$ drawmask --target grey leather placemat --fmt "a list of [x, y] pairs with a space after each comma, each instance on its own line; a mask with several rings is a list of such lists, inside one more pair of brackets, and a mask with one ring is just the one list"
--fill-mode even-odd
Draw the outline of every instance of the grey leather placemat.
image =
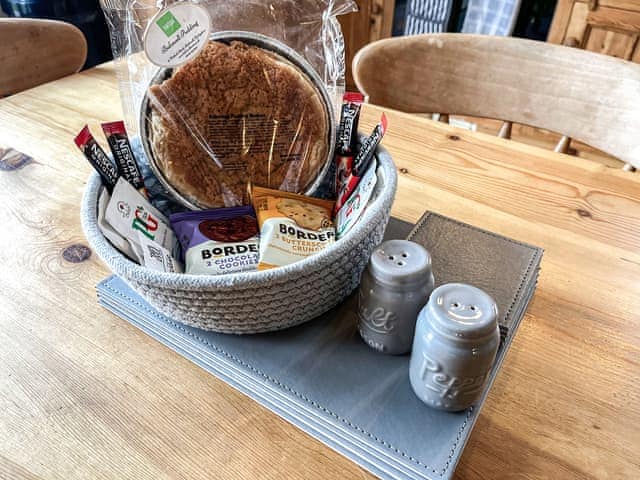
[[[98, 284], [99, 303], [275, 412], [383, 479], [438, 479], [451, 477], [490, 386], [486, 390], [478, 405], [460, 413], [447, 413], [434, 410], [422, 404], [412, 392], [408, 379], [408, 356], [389, 357], [378, 354], [366, 346], [357, 335], [353, 297], [336, 309], [307, 324], [277, 333], [240, 337], [205, 332], [176, 323], [154, 310], [119, 278], [111, 277]], [[510, 308], [508, 331], [489, 380], [493, 381], [534, 288], [535, 278], [513, 269], [515, 278], [525, 277], [524, 283], [513, 283], [510, 297], [508, 291], [497, 291], [499, 308], [504, 311]], [[464, 281], [478, 280], [477, 271], [465, 273], [453, 255], [445, 255], [446, 248], [453, 246], [440, 240], [432, 244], [436, 278]], [[431, 226], [431, 222], [445, 217], [432, 216], [418, 225], [413, 238], [426, 243], [439, 238], [453, 239], [468, 233], [468, 228], [456, 222]], [[508, 243], [495, 247], [515, 249], [534, 263], [529, 269], [537, 274], [541, 250], [502, 239]], [[393, 219], [389, 229], [389, 238], [404, 237], [411, 226]], [[473, 229], [474, 241], [494, 241], [493, 235]], [[464, 254], [464, 265], [480, 265], [487, 260]], [[435, 258], [448, 258], [448, 263], [436, 262]], [[486, 256], [487, 250], [480, 246], [476, 250]], [[423, 228], [431, 229], [425, 237], [420, 234]], [[447, 233], [447, 229], [460, 230], [459, 234]], [[468, 247], [465, 252], [472, 253], [475, 249]]]
[[486, 291], [495, 299], [500, 308], [499, 321], [503, 338], [513, 329], [523, 316], [522, 308], [527, 304], [535, 289], [543, 250], [538, 248], [428, 211], [417, 224], [407, 238], [421, 244], [432, 254], [433, 270], [437, 285], [454, 282], [462, 282], [471, 284]]

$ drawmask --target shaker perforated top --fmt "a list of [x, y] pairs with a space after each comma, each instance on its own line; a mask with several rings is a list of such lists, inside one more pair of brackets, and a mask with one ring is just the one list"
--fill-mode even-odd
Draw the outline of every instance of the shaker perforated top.
[[497, 321], [498, 309], [494, 300], [482, 290], [471, 285], [458, 283], [450, 283], [441, 286], [434, 290], [427, 306], [433, 327], [442, 334], [462, 340], [467, 339], [478, 339], [493, 334], [498, 327]]
[[383, 243], [375, 250], [371, 258], [370, 266], [371, 272], [376, 279], [385, 284], [392, 285], [407, 285], [419, 282], [425, 282], [431, 271], [431, 257], [428, 251], [420, 245], [414, 242], [406, 240], [391, 240]]

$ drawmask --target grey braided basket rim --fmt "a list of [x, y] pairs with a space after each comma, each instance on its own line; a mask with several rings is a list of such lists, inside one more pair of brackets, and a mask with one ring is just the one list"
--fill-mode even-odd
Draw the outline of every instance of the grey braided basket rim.
[[327, 249], [317, 254], [290, 265], [270, 270], [239, 273], [220, 276], [181, 274], [160, 272], [143, 267], [130, 260], [121, 253], [107, 240], [99, 229], [97, 219], [97, 208], [98, 198], [102, 185], [99, 175], [94, 172], [89, 178], [83, 195], [81, 209], [81, 223], [86, 237], [91, 247], [113, 272], [131, 282], [144, 284], [149, 287], [157, 287], [163, 289], [194, 291], [227, 291], [234, 292], [294, 282], [297, 278], [316, 270], [321, 270], [340, 260], [350, 251], [355, 248], [374, 230], [377, 223], [386, 221], [394, 199], [397, 186], [397, 172], [390, 153], [381, 145], [376, 152], [378, 163], [378, 182], [374, 191], [374, 199], [367, 208], [357, 225], [344, 237]]

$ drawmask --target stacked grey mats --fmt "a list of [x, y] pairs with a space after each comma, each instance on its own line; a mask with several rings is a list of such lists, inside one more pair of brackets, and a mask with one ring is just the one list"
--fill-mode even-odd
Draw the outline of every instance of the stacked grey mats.
[[[426, 214], [409, 237], [427, 247], [432, 254], [436, 283], [459, 281], [475, 284], [490, 293], [498, 302], [503, 342], [487, 387], [478, 405], [460, 413], [449, 413], [433, 410], [421, 403], [413, 393], [408, 380], [408, 356], [383, 356], [368, 348], [357, 335], [353, 296], [332, 311], [306, 324], [276, 333], [245, 336], [216, 334], [181, 325], [155, 311], [119, 278], [111, 276], [97, 286], [100, 304], [176, 351], [381, 478], [390, 479], [439, 479], [451, 477], [491, 384], [494, 379], [534, 291], [542, 253], [540, 249], [489, 233], [434, 214]], [[411, 225], [392, 219], [386, 238], [404, 238], [410, 232]]]

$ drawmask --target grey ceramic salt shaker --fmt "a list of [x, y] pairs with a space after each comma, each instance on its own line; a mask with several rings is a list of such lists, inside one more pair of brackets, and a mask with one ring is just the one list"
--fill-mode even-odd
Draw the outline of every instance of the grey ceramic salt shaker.
[[458, 411], [463, 410], [475, 403], [481, 395], [495, 358], [500, 342], [500, 337], [497, 319], [498, 312], [496, 304], [492, 298], [482, 290], [469, 285], [452, 283], [441, 286], [434, 290], [428, 303], [420, 313], [416, 329], [410, 365], [410, 381], [415, 394], [430, 407], [450, 411]]
[[376, 248], [364, 273], [360, 287], [358, 303], [358, 329], [363, 340], [371, 347], [380, 352], [390, 354], [403, 354], [410, 351], [418, 314], [427, 301], [434, 286], [430, 254], [420, 245], [414, 242], [403, 240], [389, 240]]

